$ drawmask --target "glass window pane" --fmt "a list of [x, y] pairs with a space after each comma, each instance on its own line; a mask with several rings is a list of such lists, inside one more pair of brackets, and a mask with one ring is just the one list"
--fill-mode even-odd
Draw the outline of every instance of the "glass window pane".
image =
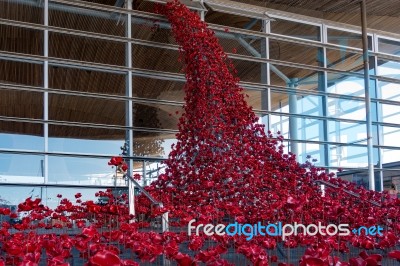
[[0, 89], [0, 116], [17, 117], [26, 118], [30, 118], [43, 119], [43, 93], [39, 92], [24, 91], [12, 90]]
[[0, 148], [6, 149], [25, 150], [44, 151], [43, 124], [24, 123], [13, 121], [0, 121]]
[[[382, 154], [382, 163], [386, 164], [389, 163], [398, 162], [400, 157], [400, 150], [396, 149], [383, 149], [381, 150]], [[398, 168], [397, 166], [396, 168]]]
[[400, 132], [400, 128], [399, 128], [383, 126], [381, 127], [382, 133], [383, 145], [387, 146], [400, 147], [399, 136]]
[[74, 96], [57, 94], [49, 94], [49, 120], [67, 121], [91, 123], [101, 124], [118, 125], [125, 126], [125, 101], [112, 100], [99, 98]]
[[326, 166], [324, 158], [324, 154], [325, 146], [320, 144], [314, 143], [299, 143], [297, 144], [298, 148], [298, 155], [297, 157], [299, 162], [303, 163], [306, 162], [309, 157], [311, 157], [312, 163], [317, 166]]
[[244, 98], [247, 102], [247, 104], [253, 108], [255, 110], [268, 110], [267, 106], [268, 102], [268, 91], [266, 90], [256, 90], [244, 89], [243, 92]]
[[[178, 50], [166, 49], [159, 48], [155, 47], [151, 47], [142, 45], [132, 44], [132, 54], [133, 66], [136, 68], [140, 68], [167, 72], [178, 73], [182, 72], [183, 66], [182, 62], [178, 62], [179, 56]], [[154, 58], [157, 57], [157, 60]]]
[[26, 155], [16, 154], [0, 153], [0, 182], [9, 183], [44, 183], [44, 156], [38, 155]]
[[[328, 73], [327, 77], [328, 79], [328, 85], [327, 92], [332, 93], [363, 97], [365, 95], [364, 86], [364, 78], [356, 76], [345, 75], [338, 73]], [[371, 79], [370, 85], [371, 91], [374, 87], [374, 83]]]
[[391, 40], [382, 38], [378, 38], [378, 51], [384, 53], [395, 55], [399, 55], [400, 51], [400, 42], [398, 41]]
[[362, 70], [363, 70], [364, 65], [363, 64], [363, 59], [362, 54], [355, 53], [347, 51], [343, 48], [344, 49], [326, 49], [327, 63], [327, 67], [330, 68], [346, 71], [352, 71], [356, 72]]
[[363, 101], [357, 101], [345, 99], [335, 98], [329, 98], [328, 101], [328, 115], [332, 117], [346, 119], [361, 120], [365, 120], [365, 102]]
[[21, 1], [16, 1], [0, 0], [0, 18], [8, 19], [38, 24], [43, 24], [43, 10], [42, 5], [38, 5], [37, 3], [33, 2], [26, 2], [26, 4]]
[[[287, 93], [279, 92], [271, 92], [271, 110], [275, 112], [292, 113], [307, 115], [321, 116], [323, 115], [322, 102], [322, 96], [314, 95], [295, 95], [288, 92]], [[290, 110], [289, 105], [289, 99], [296, 100], [296, 110]]]
[[378, 81], [378, 88], [379, 92], [377, 93], [381, 96], [378, 98], [396, 101], [400, 101], [400, 84], [395, 83], [391, 83], [382, 81]]
[[92, 62], [113, 65], [125, 65], [125, 45], [124, 43], [105, 40], [90, 38], [50, 32], [49, 35], [49, 56], [88, 62]]
[[[261, 20], [240, 15], [236, 14], [228, 14], [218, 11], [214, 10], [211, 12], [207, 12], [205, 19], [206, 22], [209, 23], [232, 27], [237, 28], [250, 30], [258, 32], [261, 30]], [[230, 19], [226, 19], [226, 16], [229, 16]]]
[[[362, 37], [361, 33], [357, 33], [345, 31], [334, 29], [329, 28], [327, 29], [328, 39], [328, 43], [336, 44], [336, 45], [353, 47], [362, 49], [363, 47], [362, 41]], [[372, 44], [372, 40], [371, 36], [368, 36], [368, 45], [370, 50], [371, 50]]]
[[66, 68], [53, 66], [49, 66], [49, 87], [57, 89], [96, 93], [105, 94], [122, 95], [126, 95], [125, 82], [126, 78], [125, 75], [96, 71], [88, 70], [84, 70], [72, 68]]
[[318, 26], [301, 23], [297, 22], [274, 18], [271, 22], [271, 32], [273, 33], [304, 39], [312, 40], [316, 41], [320, 41], [320, 27]]
[[382, 118], [382, 122], [389, 123], [400, 124], [400, 106], [398, 105], [380, 104], [381, 108]]
[[[165, 22], [157, 23], [152, 19], [147, 19], [142, 17], [138, 17], [132, 16], [132, 38], [137, 39], [155, 42], [161, 43], [174, 44], [176, 45], [176, 42], [172, 34], [169, 23]], [[144, 2], [141, 3], [144, 4]]]
[[378, 60], [378, 75], [381, 76], [393, 78], [398, 79], [400, 79], [400, 62], [390, 61], [382, 60]]
[[31, 86], [42, 86], [43, 82], [43, 66], [40, 64], [27, 63], [23, 62], [11, 61], [0, 60], [0, 82], [15, 84], [21, 84]]
[[124, 130], [120, 130], [101, 128], [80, 127], [76, 127], [53, 125], [49, 125], [49, 151], [54, 152], [79, 153], [113, 155], [121, 153], [120, 147], [124, 146], [126, 133]]
[[[271, 85], [275, 85], [279, 86], [295, 88], [303, 90], [323, 90], [325, 82], [324, 79], [324, 75], [322, 71], [317, 71], [292, 67], [279, 65], [271, 65], [271, 70], [270, 74], [271, 78]], [[282, 77], [282, 73], [284, 77]]]
[[332, 142], [345, 143], [349, 143], [366, 144], [366, 125], [362, 123], [351, 123], [340, 121], [328, 121], [328, 140]]
[[234, 66], [237, 71], [237, 77], [239, 77], [241, 81], [257, 83], [261, 83], [265, 80], [266, 82], [266, 78], [267, 74], [265, 71], [265, 75], [263, 78], [261, 77], [262, 71], [262, 63], [236, 59], [231, 59]]
[[165, 129], [169, 129], [176, 130], [177, 128], [178, 121], [181, 116], [183, 111], [182, 106], [163, 104], [154, 104], [134, 103], [133, 108], [133, 118], [134, 116], [133, 125], [134, 127], [153, 128]]
[[280, 136], [281, 135], [286, 139], [290, 138], [289, 137], [289, 118], [288, 116], [278, 115], [270, 115], [270, 129], [273, 134], [280, 132]]
[[184, 88], [185, 82], [178, 81], [174, 81], [158, 79], [152, 79], [152, 78], [133, 76], [133, 96], [135, 97], [151, 99], [156, 99], [183, 102], [185, 97]]
[[368, 164], [367, 147], [354, 146], [346, 145], [331, 145], [329, 150], [331, 159], [330, 164], [335, 167], [366, 167]]
[[124, 36], [125, 34], [125, 23], [126, 18], [125, 16], [115, 12], [103, 11], [73, 6], [50, 2], [49, 5], [49, 25], [64, 28], [74, 29], [82, 31], [86, 31], [111, 35]]
[[[76, 188], [54, 187], [43, 187], [40, 191], [40, 187], [35, 187], [32, 195], [37, 196], [43, 195], [43, 201], [45, 205], [53, 209], [59, 205], [60, 200], [57, 196], [58, 194], [62, 195], [62, 198], [67, 198], [73, 203], [77, 202], [74, 194], [81, 193], [80, 200], [85, 201], [91, 200], [98, 203], [98, 197], [95, 196], [96, 193], [100, 191], [105, 191], [105, 189], [95, 188]], [[112, 188], [116, 191], [121, 190], [118, 188]]]
[[[236, 33], [232, 30], [227, 32], [223, 31], [215, 31], [215, 36], [218, 37], [219, 43], [223, 49], [226, 53], [230, 53], [249, 56], [256, 57], [266, 57], [262, 53], [262, 46], [265, 41], [263, 42], [261, 37], [253, 36], [240, 33]], [[264, 50], [265, 52], [265, 47]]]
[[114, 177], [115, 173], [115, 169], [108, 165], [109, 158], [96, 158], [74, 157], [49, 156], [48, 162], [49, 162], [48, 168], [49, 174], [49, 183], [66, 184], [86, 185], [113, 186], [115, 179]]
[[176, 143], [176, 137], [174, 133], [161, 133], [155, 132], [137, 131], [133, 131], [133, 155], [138, 156], [164, 157], [167, 157], [171, 151], [171, 145]]
[[323, 55], [321, 49], [313, 46], [308, 46], [291, 42], [288, 42], [277, 40], [270, 38], [269, 41], [269, 55], [270, 59], [285, 61], [316, 66], [323, 66]]
[[39, 55], [43, 55], [43, 31], [13, 26], [4, 25], [0, 24], [0, 50], [18, 53]]

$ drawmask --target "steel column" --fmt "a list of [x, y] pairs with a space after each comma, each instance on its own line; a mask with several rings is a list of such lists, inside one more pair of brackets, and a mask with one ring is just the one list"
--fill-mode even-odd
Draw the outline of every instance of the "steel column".
[[371, 101], [369, 81], [370, 80], [369, 67], [368, 37], [367, 34], [367, 22], [366, 5], [366, 1], [362, 0], [360, 3], [362, 23], [362, 36], [363, 50], [364, 72], [365, 99], [366, 118], [367, 136], [368, 162], [369, 190], [375, 190], [375, 184], [373, 152], [372, 124], [371, 113]]

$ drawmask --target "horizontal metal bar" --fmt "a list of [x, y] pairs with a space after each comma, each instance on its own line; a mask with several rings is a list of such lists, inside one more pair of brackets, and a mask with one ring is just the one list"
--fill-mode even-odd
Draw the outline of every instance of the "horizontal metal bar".
[[[4, 149], [0, 148], [0, 153], [7, 154], [33, 155], [41, 156], [46, 155], [58, 157], [66, 157], [83, 158], [104, 159], [110, 159], [110, 156], [115, 156], [115, 154], [111, 155], [107, 155], [91, 154], [76, 153], [50, 152], [36, 151], [20, 150], [16, 150]], [[135, 161], [161, 162], [167, 159], [165, 157], [143, 156], [136, 156], [128, 157], [124, 156], [124, 158], [131, 159]]]
[[7, 186], [28, 187], [39, 187], [60, 188], [76, 188], [97, 189], [105, 189], [109, 188], [114, 189], [124, 189], [128, 187], [126, 186], [108, 186], [88, 185], [76, 185], [72, 184], [54, 183], [6, 183], [0, 182], [0, 187]]
[[21, 123], [25, 122], [30, 123], [37, 123], [53, 125], [83, 127], [88, 128], [86, 127], [95, 128], [107, 129], [120, 130], [132, 130], [136, 132], [147, 132], [151, 133], [170, 134], [176, 134], [179, 130], [165, 129], [150, 128], [142, 127], [129, 127], [112, 125], [102, 124], [89, 123], [79, 122], [64, 121], [50, 120], [38, 119], [26, 118], [12, 117], [0, 116], [0, 120], [3, 121], [21, 122]]

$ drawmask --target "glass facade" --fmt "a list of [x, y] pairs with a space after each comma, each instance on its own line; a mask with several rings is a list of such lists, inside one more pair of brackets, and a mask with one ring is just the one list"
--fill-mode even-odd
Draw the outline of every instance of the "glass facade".
[[[145, 1], [132, 9], [82, 1], [46, 0], [40, 2], [28, 0], [8, 1], [0, 0], [0, 132], [0, 183], [17, 186], [24, 192], [30, 183], [41, 184], [41, 189], [48, 189], [50, 195], [57, 188], [68, 191], [75, 185], [89, 189], [127, 185], [122, 181], [115, 182], [113, 170], [106, 164], [110, 157], [121, 152], [120, 147], [127, 144], [129, 164], [135, 173], [144, 174], [146, 183], [163, 171], [162, 160], [167, 157], [175, 138], [184, 100], [184, 76], [178, 50], [167, 22], [152, 12], [152, 3]], [[270, 13], [264, 18], [225, 13], [221, 10], [205, 14], [205, 20], [215, 32], [222, 46], [234, 63], [249, 103], [265, 125], [274, 133], [281, 133], [285, 138], [286, 151], [296, 152], [301, 163], [311, 156], [317, 165], [335, 172], [341, 169], [346, 173], [357, 172], [363, 183], [368, 184], [367, 168], [368, 164], [364, 78], [361, 33], [355, 29], [343, 28], [331, 23], [312, 22], [312, 17], [306, 21]], [[381, 190], [380, 177], [387, 188], [400, 174], [395, 163], [400, 161], [400, 146], [397, 140], [400, 130], [400, 41], [369, 31], [371, 108], [373, 136], [373, 155], [377, 188]]]

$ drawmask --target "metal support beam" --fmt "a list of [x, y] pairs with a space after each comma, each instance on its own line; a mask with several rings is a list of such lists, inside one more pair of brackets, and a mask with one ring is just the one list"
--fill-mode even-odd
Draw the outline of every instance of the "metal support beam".
[[[128, 162], [128, 172], [133, 173], [133, 131], [130, 129], [126, 129], [126, 134], [127, 152], [129, 157]], [[129, 210], [129, 214], [135, 216], [135, 203], [134, 199], [135, 195], [135, 186], [130, 177], [128, 180], [128, 194]], [[126, 126], [132, 129], [133, 125], [133, 103], [131, 99], [126, 102], [125, 114], [126, 112]], [[132, 86], [133, 88], [132, 79], [132, 70], [128, 70], [126, 77], [126, 96], [130, 98], [132, 97]], [[126, 44], [126, 67], [130, 69], [132, 68], [132, 45], [129, 40]], [[127, 38], [131, 38], [132, 32], [131, 14], [127, 14], [127, 22], [125, 26], [125, 34]], [[132, 0], [127, 0], [125, 5], [128, 10], [132, 9]]]
[[[289, 127], [290, 147], [290, 151], [298, 156], [298, 144], [297, 142], [298, 138], [298, 128], [297, 117], [293, 116], [289, 116]], [[289, 113], [292, 114], [296, 114], [298, 113], [297, 106], [297, 96], [295, 93], [291, 92], [289, 95]], [[287, 86], [293, 89], [296, 89], [297, 85], [297, 79], [291, 79], [289, 84]]]
[[[269, 86], [270, 77], [269, 72], [270, 74], [270, 63], [261, 63], [261, 83]], [[261, 90], [261, 110], [265, 110], [270, 111], [270, 87], [266, 90]], [[269, 41], [267, 37], [261, 39], [261, 52], [260, 56], [264, 59], [269, 59]], [[262, 29], [263, 33], [269, 32], [270, 25], [268, 20], [262, 20]], [[267, 129], [270, 129], [270, 122], [269, 115], [265, 115], [267, 116], [262, 117], [261, 122], [265, 125]], [[255, 25], [253, 24], [258, 21], [255, 19], [245, 26], [251, 27]]]
[[370, 78], [369, 71], [369, 57], [368, 46], [367, 25], [366, 4], [366, 0], [361, 0], [360, 4], [362, 23], [362, 36], [363, 50], [364, 72], [365, 99], [366, 122], [367, 132], [368, 163], [369, 188], [371, 190], [375, 190], [375, 184], [373, 152], [372, 124], [371, 113], [371, 100], [369, 82]]
[[[48, 104], [49, 102], [49, 95], [48, 91], [49, 85], [49, 77], [48, 79], [49, 67], [48, 57], [49, 55], [48, 51], [49, 45], [49, 31], [44, 29], [44, 43], [43, 47], [44, 47], [43, 53], [45, 60], [43, 63], [43, 85], [44, 89], [43, 102], [44, 111], [43, 115], [44, 115], [43, 119], [48, 122], [49, 116]], [[49, 163], [49, 156], [46, 154], [44, 156], [43, 171], [44, 183], [48, 183], [49, 179], [49, 173], [48, 169]], [[49, 0], [44, 0], [44, 26], [49, 26]], [[46, 122], [44, 124], [44, 152], [47, 153], [49, 151], [48, 146], [48, 138], [49, 136], [48, 123]], [[47, 204], [47, 196], [45, 201]]]

